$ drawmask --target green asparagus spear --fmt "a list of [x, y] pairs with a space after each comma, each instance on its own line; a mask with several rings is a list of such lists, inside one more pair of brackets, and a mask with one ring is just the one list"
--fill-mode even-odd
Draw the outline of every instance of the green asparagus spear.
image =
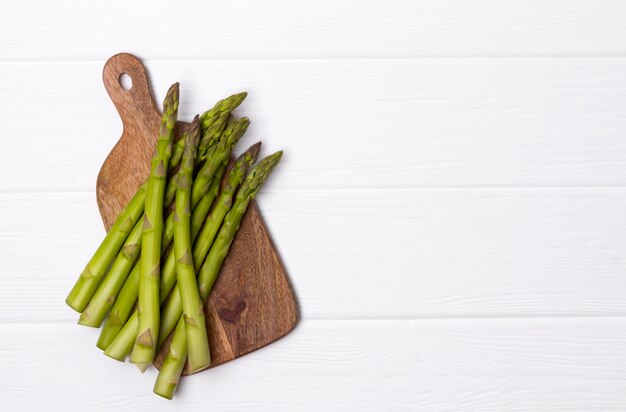
[[176, 330], [163, 363], [160, 370], [153, 390], [155, 394], [159, 395], [167, 399], [172, 399], [187, 358], [188, 348], [187, 335], [185, 329], [185, 324], [181, 317], [176, 327]]
[[173, 132], [177, 119], [179, 86], [176, 82], [168, 91], [164, 103], [161, 125], [157, 142], [156, 152], [152, 160], [151, 171], [148, 183], [145, 205], [145, 214], [142, 237], [140, 280], [138, 296], [138, 305], [139, 323], [137, 340], [131, 358], [140, 370], [144, 371], [152, 363], [155, 353], [159, 327], [159, 288], [161, 245], [163, 229], [163, 203], [166, 184], [169, 159], [171, 155]]
[[[246, 175], [247, 170], [256, 162], [260, 149], [261, 143], [259, 142], [251, 147], [243, 154], [238, 159], [230, 173], [215, 206], [205, 222], [193, 248], [193, 262], [195, 266], [199, 268], [202, 264], [212, 244], [225, 216], [230, 209], [233, 203], [233, 197], [237, 189]], [[175, 326], [181, 312], [181, 296], [177, 285], [173, 290], [163, 310], [161, 319], [162, 325], [159, 337], [158, 347], [160, 347]]]
[[132, 352], [137, 334], [138, 324], [138, 312], [136, 308], [131, 315], [111, 342], [104, 351], [105, 355], [114, 359], [124, 362], [127, 356]]
[[83, 311], [99, 285], [107, 269], [115, 257], [137, 221], [142, 214], [147, 191], [147, 186], [144, 184], [120, 214], [95, 253], [83, 271], [67, 297], [66, 302], [70, 307], [79, 312]]
[[264, 183], [282, 157], [283, 152], [279, 151], [267, 157], [262, 160], [250, 170], [237, 194], [237, 196], [233, 206], [224, 219], [222, 226], [211, 249], [198, 274], [198, 282], [200, 294], [203, 300], [207, 299], [211, 288], [215, 281], [224, 260], [249, 204], [256, 196]]
[[175, 266], [177, 277], [177, 281], [181, 291], [181, 296], [188, 346], [188, 357], [190, 366], [193, 371], [198, 371], [206, 368], [210, 365], [208, 341], [204, 314], [196, 282], [195, 272], [191, 252], [191, 208], [190, 193], [192, 184], [199, 137], [199, 117], [196, 117], [192, 125], [196, 133], [190, 134], [185, 146], [181, 168], [180, 176], [178, 180], [173, 218], [174, 232], [174, 252], [176, 260]]
[[[205, 302], [215, 281], [245, 213], [250, 202], [256, 195], [267, 178], [282, 156], [282, 152], [278, 152], [265, 158], [251, 169], [237, 194], [235, 202], [225, 218], [223, 224], [198, 276], [198, 283], [202, 300]], [[160, 370], [153, 392], [170, 399], [175, 391], [186, 361], [183, 357], [184, 352], [176, 353], [180, 341], [185, 340], [180, 336], [178, 336], [180, 328], [177, 326], [171, 341], [177, 344], [172, 351], [168, 351], [164, 363], [169, 366]]]
[[192, 188], [191, 201], [194, 207], [213, 181], [214, 172], [227, 163], [233, 148], [238, 141], [245, 132], [250, 122], [246, 117], [237, 120], [233, 119], [229, 121], [223, 137], [214, 146], [207, 150], [207, 159], [198, 172]]
[[173, 169], [180, 163], [184, 149], [184, 135], [172, 144], [172, 154], [170, 158], [169, 165], [169, 170]]
[[224, 113], [229, 113], [239, 106], [247, 96], [246, 92], [236, 94], [232, 95], [216, 103], [213, 108], [203, 113], [200, 118], [203, 135], [198, 145], [199, 160], [204, 160], [207, 156], [207, 151], [209, 147], [213, 146], [216, 142], [215, 136], [207, 133], [213, 123]]
[[[106, 350], [123, 328], [135, 306], [137, 301], [139, 282], [140, 265], [135, 265], [125, 282], [107, 318], [96, 345], [99, 349]], [[135, 327], [133, 332], [133, 336], [130, 338], [131, 346], [128, 353], [129, 353], [136, 337], [137, 325], [135, 322]]]
[[[231, 161], [228, 166], [223, 166], [217, 171], [213, 181], [207, 192], [193, 209], [191, 219], [191, 223], [192, 245], [195, 240], [202, 227], [203, 224], [209, 214], [212, 206], [219, 193], [222, 180], [226, 172], [231, 169], [234, 162]], [[165, 287], [164, 282], [160, 286]]]
[[142, 222], [138, 221], [135, 225], [110, 269], [108, 273], [100, 285], [87, 306], [82, 313], [79, 319], [78, 323], [85, 326], [98, 327], [100, 326], [107, 312], [112, 306], [130, 271], [139, 256], [142, 233]]

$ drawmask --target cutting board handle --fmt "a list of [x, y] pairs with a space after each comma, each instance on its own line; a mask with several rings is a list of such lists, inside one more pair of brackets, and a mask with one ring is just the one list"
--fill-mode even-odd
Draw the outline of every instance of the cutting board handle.
[[[121, 53], [113, 56], [106, 62], [103, 71], [103, 80], [105, 87], [121, 118], [125, 128], [132, 128], [147, 124], [151, 124], [154, 117], [158, 110], [155, 105], [152, 95], [146, 70], [141, 61], [136, 57], [127, 53]], [[132, 83], [129, 89], [126, 89], [122, 86], [121, 79], [123, 75], [128, 75]]]

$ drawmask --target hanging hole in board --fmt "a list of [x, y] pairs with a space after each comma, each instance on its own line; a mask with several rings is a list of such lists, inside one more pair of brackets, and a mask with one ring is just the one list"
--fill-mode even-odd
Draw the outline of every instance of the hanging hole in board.
[[130, 76], [126, 73], [122, 73], [119, 77], [119, 83], [122, 89], [126, 91], [129, 91], [132, 87], [132, 80]]

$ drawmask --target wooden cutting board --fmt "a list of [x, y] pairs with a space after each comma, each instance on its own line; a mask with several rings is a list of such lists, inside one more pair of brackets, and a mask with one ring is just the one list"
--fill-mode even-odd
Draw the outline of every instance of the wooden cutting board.
[[[237, 358], [262, 347], [284, 336], [293, 329], [297, 321], [297, 305], [287, 275], [268, 233], [256, 204], [252, 201], [205, 307], [213, 367]], [[122, 53], [111, 57], [104, 66], [103, 79], [105, 87], [122, 119], [123, 133], [102, 166], [97, 181], [97, 202], [106, 230], [110, 228], [119, 213], [149, 174], [150, 160], [154, 152], [158, 128], [160, 124], [160, 113], [154, 101], [146, 71], [141, 61], [131, 54]], [[121, 78], [124, 74], [130, 77], [132, 85], [128, 90], [122, 87]], [[189, 123], [178, 122], [175, 139], [179, 138]], [[165, 347], [155, 361], [158, 368], [162, 362]]]

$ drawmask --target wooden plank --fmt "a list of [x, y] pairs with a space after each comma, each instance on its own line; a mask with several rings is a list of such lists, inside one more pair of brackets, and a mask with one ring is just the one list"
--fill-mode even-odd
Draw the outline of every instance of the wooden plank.
[[[247, 62], [203, 61], [183, 63], [147, 61], [158, 102], [169, 84], [178, 79], [182, 85], [181, 119], [189, 119], [219, 98], [245, 88], [251, 93], [237, 113], [252, 118], [252, 125], [240, 148], [263, 139], [265, 153], [284, 148], [286, 154], [279, 171], [268, 188], [306, 188], [327, 189], [501, 186], [561, 186], [626, 185], [626, 142], [623, 137], [626, 124], [626, 59], [559, 59], [447, 60], [377, 61], [263, 61]], [[13, 114], [0, 118], [5, 137], [0, 162], [6, 170], [19, 170], [20, 180], [11, 173], [0, 174], [0, 191], [93, 191], [99, 167], [121, 134], [121, 124], [101, 83], [102, 61], [90, 63], [0, 63], [0, 87], [4, 97], [0, 102], [0, 112]], [[29, 158], [29, 168], [23, 168], [23, 159]]]
[[596, 318], [592, 319], [523, 319], [387, 321], [302, 321], [293, 333], [275, 344], [216, 369], [183, 379], [173, 404], [150, 393], [157, 373], [152, 368], [142, 376], [131, 364], [117, 362], [103, 356], [95, 346], [96, 331], [69, 324], [0, 325], [0, 362], [3, 366], [0, 376], [4, 408], [11, 411], [31, 411], [44, 403], [66, 410], [159, 412], [172, 409], [198, 410], [210, 403], [211, 408], [222, 411], [260, 410], [287, 411], [349, 410], [370, 411], [392, 410], [397, 411], [519, 411], [540, 410], [617, 411], [626, 409], [626, 353], [622, 350], [626, 335], [626, 320], [622, 318]]
[[486, 0], [468, 2], [459, 0], [431, 1], [402, 0], [393, 2], [345, 0], [336, 1], [322, 0], [307, 6], [284, 0], [269, 0], [261, 3], [250, 0], [223, 3], [219, 8], [210, 3], [184, 2], [175, 8], [165, 1], [131, 2], [116, 0], [98, 4], [88, 4], [79, 0], [67, 0], [53, 3], [44, 1], [14, 3], [10, 12], [0, 16], [0, 39], [6, 39], [0, 51], [1, 60], [103, 60], [116, 52], [129, 51], [147, 58], [186, 59], [213, 58], [362, 58], [383, 57], [390, 58], [444, 56], [539, 56], [548, 55], [571, 56], [624, 55], [626, 44], [626, 4], [616, 0], [551, 1], [549, 6], [538, 0], [521, 2], [512, 0], [494, 2]]
[[[259, 203], [267, 225], [294, 286], [303, 316], [316, 319], [401, 318], [624, 315], [626, 306], [625, 280], [626, 266], [626, 189], [610, 188], [544, 189], [457, 189], [341, 191], [269, 191], [261, 194]], [[93, 194], [5, 194], [0, 200], [0, 254], [4, 275], [0, 281], [0, 322], [75, 321], [78, 315], [64, 304], [64, 298], [104, 234]]]

